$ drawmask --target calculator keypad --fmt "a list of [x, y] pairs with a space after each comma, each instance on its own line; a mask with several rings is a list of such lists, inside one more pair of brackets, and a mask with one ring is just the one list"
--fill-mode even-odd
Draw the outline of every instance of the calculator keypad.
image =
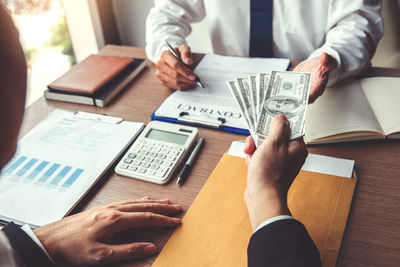
[[160, 142], [150, 140], [138, 139], [132, 146], [118, 165], [118, 168], [123, 170], [126, 173], [133, 177], [138, 176], [150, 176], [158, 179], [163, 180], [167, 177], [179, 160], [184, 151], [183, 147], [179, 145], [167, 144]]

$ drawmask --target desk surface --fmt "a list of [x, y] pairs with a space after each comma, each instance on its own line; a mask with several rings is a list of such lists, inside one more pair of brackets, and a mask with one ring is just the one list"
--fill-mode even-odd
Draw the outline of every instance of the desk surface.
[[[351, 159], [356, 160], [356, 168], [358, 181], [340, 254], [338, 266], [394, 266], [400, 262], [400, 141], [375, 141], [369, 142], [328, 145], [310, 147], [309, 152]], [[208, 129], [199, 128], [199, 136], [205, 137], [205, 145], [185, 185], [179, 188], [174, 182], [162, 186], [123, 177], [113, 173], [102, 179], [95, 191], [82, 204], [80, 209], [85, 210], [95, 206], [103, 205], [120, 200], [140, 198], [147, 195], [155, 199], [169, 198], [173, 202], [180, 203], [186, 211], [209, 176], [223, 154], [229, 147], [232, 141], [244, 139], [244, 136], [230, 134]], [[153, 112], [172, 91], [161, 86], [154, 74], [154, 67], [148, 62], [148, 68], [139, 75], [111, 104], [104, 108], [52, 101], [47, 101], [42, 97], [26, 110], [21, 132], [21, 136], [26, 133], [56, 108], [71, 110], [78, 110], [97, 113], [105, 113], [132, 121], [140, 121], [148, 123]], [[156, 229], [158, 230], [125, 233], [123, 239], [130, 240], [144, 240], [154, 242], [160, 249], [165, 243], [174, 229]], [[108, 46], [100, 52], [105, 55], [144, 57], [144, 49], [140, 48], [113, 46]], [[150, 266], [156, 256], [141, 260], [121, 263], [120, 266]], [[400, 76], [400, 70], [391, 70], [391, 75]], [[373, 75], [380, 71], [374, 70]]]

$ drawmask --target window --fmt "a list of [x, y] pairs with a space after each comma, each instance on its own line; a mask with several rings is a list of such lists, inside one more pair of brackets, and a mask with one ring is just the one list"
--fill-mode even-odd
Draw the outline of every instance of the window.
[[0, 0], [4, 2], [10, 13], [20, 33], [20, 40], [24, 50], [27, 61], [28, 69], [28, 83], [26, 107], [41, 97], [48, 84], [70, 69], [76, 62], [62, 4], [61, 0]]

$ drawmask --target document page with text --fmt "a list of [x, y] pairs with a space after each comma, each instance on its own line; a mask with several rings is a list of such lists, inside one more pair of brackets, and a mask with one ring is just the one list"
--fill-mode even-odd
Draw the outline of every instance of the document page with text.
[[228, 87], [226, 81], [240, 77], [247, 77], [262, 72], [269, 72], [273, 70], [286, 70], [289, 64], [289, 59], [267, 58], [251, 58], [224, 56], [212, 54], [206, 54], [194, 70], [195, 74], [200, 78], [205, 87], [205, 89], [198, 86], [192, 89], [183, 91], [177, 91], [170, 95], [161, 105], [155, 113], [156, 116], [174, 118], [178, 118], [181, 112], [187, 112], [189, 116], [211, 121], [220, 118], [225, 120], [224, 126], [228, 126], [243, 129], [248, 129], [245, 120], [242, 116]]

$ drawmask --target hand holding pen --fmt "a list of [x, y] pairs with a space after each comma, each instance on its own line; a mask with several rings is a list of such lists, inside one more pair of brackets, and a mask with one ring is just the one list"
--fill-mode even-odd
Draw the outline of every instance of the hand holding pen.
[[156, 64], [156, 75], [160, 80], [163, 85], [169, 88], [180, 90], [184, 90], [192, 88], [196, 86], [196, 84], [204, 88], [201, 83], [192, 70], [187, 67], [192, 65], [193, 61], [190, 49], [187, 45], [182, 45], [176, 48], [177, 52], [165, 41], [165, 45], [170, 49], [163, 52], [159, 60]]

